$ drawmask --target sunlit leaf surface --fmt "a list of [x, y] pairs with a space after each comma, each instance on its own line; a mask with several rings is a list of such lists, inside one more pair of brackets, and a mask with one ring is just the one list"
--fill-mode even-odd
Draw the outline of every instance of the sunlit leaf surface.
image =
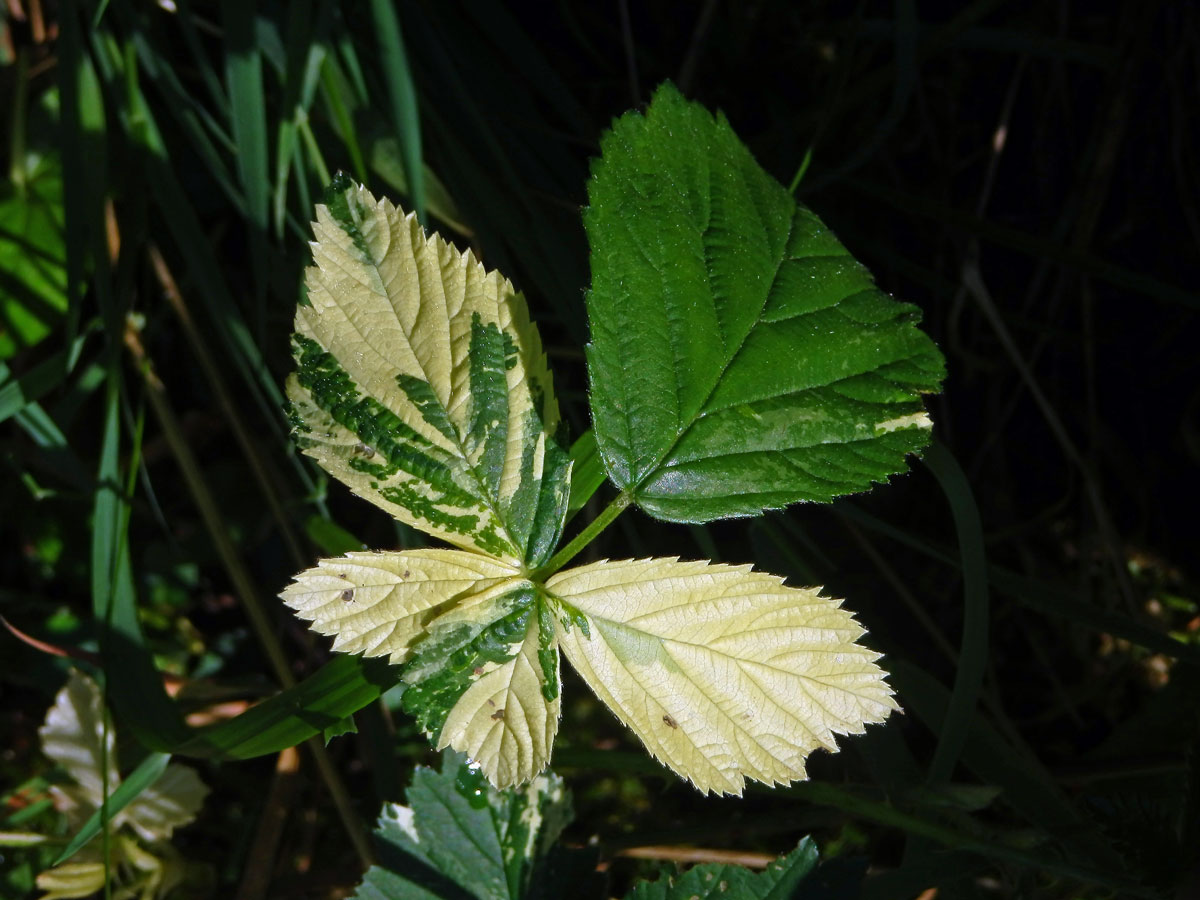
[[[52, 791], [59, 805], [68, 811], [73, 822], [80, 824], [99, 808], [121, 783], [115, 750], [116, 737], [110, 725], [105, 728], [102, 696], [95, 682], [77, 671], [72, 671], [65, 686], [60, 690], [39, 733], [44, 754], [65, 771], [74, 783], [54, 786]], [[188, 824], [197, 816], [208, 791], [194, 770], [187, 766], [168, 764], [158, 778], [112, 817], [113, 828], [129, 825], [144, 841], [166, 840], [176, 828]]]
[[281, 597], [319, 632], [334, 636], [333, 649], [370, 656], [386, 656], [394, 663], [405, 663], [405, 707], [439, 746], [467, 752], [494, 784], [505, 787], [529, 780], [546, 766], [560, 714], [558, 654], [549, 606], [529, 580], [508, 563], [465, 551], [425, 549], [390, 553], [362, 552], [323, 561], [298, 575]]
[[522, 297], [509, 282], [436, 236], [427, 237], [415, 218], [340, 177], [317, 212], [312, 248], [314, 263], [307, 276], [308, 303], [297, 308], [294, 350], [298, 368], [287, 384], [298, 441], [306, 453], [354, 491], [405, 522], [453, 544], [507, 561], [537, 564], [548, 558], [561, 532], [569, 491], [569, 459], [553, 438], [559, 417], [541, 344]]
[[806, 757], [816, 748], [836, 749], [836, 734], [862, 733], [865, 724], [883, 721], [896, 706], [873, 652], [855, 642], [864, 632], [838, 600], [820, 597], [816, 590], [786, 587], [780, 578], [739, 566], [660, 559], [597, 562], [550, 577], [546, 589], [561, 601], [566, 614], [559, 622], [559, 638], [563, 652], [599, 697], [635, 732], [654, 756], [704, 791], [741, 794], [747, 777], [770, 784], [804, 779]]
[[630, 112], [616, 122], [593, 169], [585, 221], [591, 249], [592, 286], [587, 299], [592, 342], [587, 348], [592, 416], [600, 451], [610, 477], [650, 514], [667, 520], [699, 522], [863, 491], [905, 468], [905, 456], [926, 446], [930, 424], [921, 394], [938, 391], [945, 366], [935, 345], [917, 326], [919, 310], [885, 295], [828, 229], [758, 165], [723, 118], [687, 101], [668, 83], [658, 90], [646, 113]]

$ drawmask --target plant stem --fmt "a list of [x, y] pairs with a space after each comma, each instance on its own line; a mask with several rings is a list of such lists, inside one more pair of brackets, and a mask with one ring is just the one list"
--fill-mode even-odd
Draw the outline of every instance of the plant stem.
[[617, 497], [569, 543], [561, 549], [543, 566], [529, 576], [536, 581], [542, 581], [562, 568], [603, 531], [632, 501], [631, 496], [623, 490]]

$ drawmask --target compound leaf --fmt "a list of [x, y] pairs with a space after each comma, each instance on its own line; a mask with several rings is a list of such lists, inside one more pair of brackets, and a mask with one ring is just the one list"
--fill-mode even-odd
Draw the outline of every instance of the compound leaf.
[[603, 561], [559, 573], [547, 580], [546, 591], [560, 603], [564, 615], [556, 617], [560, 645], [567, 658], [600, 698], [638, 735], [652, 755], [704, 791], [741, 794], [747, 777], [772, 785], [805, 778], [805, 758], [816, 748], [836, 749], [835, 734], [863, 733], [865, 724], [883, 721], [896, 706], [873, 652], [855, 642], [865, 632], [837, 600], [819, 596], [816, 589], [787, 588], [780, 578], [743, 567], [663, 559]]
[[926, 446], [930, 424], [920, 395], [938, 390], [945, 364], [931, 340], [918, 329], [919, 310], [886, 296], [823, 224], [757, 164], [723, 117], [687, 102], [669, 82], [658, 89], [646, 113], [626, 113], [601, 142], [602, 156], [593, 167], [585, 224], [591, 248], [592, 284], [587, 300], [592, 342], [587, 348], [592, 416], [602, 458], [611, 479], [651, 515], [673, 521], [701, 522], [861, 491], [905, 468], [905, 456]]
[[297, 307], [294, 347], [298, 368], [287, 384], [299, 445], [353, 491], [407, 523], [454, 544], [511, 562], [538, 565], [551, 554], [561, 532], [569, 493], [570, 459], [552, 437], [560, 419], [544, 354], [522, 296], [505, 279], [436, 236], [426, 236], [416, 219], [339, 175], [317, 213], [312, 248], [315, 265], [307, 273], [308, 302]]

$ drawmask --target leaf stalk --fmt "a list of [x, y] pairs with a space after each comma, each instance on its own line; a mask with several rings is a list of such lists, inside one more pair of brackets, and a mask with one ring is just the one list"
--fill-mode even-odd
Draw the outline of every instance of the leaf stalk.
[[533, 572], [530, 577], [536, 581], [542, 581], [562, 568], [590, 543], [629, 506], [632, 501], [631, 495], [625, 491], [621, 491], [598, 516], [587, 525], [578, 535], [562, 548], [543, 566]]

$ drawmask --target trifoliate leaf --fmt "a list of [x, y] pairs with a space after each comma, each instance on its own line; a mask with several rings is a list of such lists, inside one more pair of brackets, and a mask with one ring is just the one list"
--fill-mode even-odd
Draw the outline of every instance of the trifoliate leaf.
[[546, 601], [529, 582], [507, 582], [458, 605], [430, 624], [428, 634], [405, 670], [404, 679], [410, 685], [402, 698], [406, 708], [441, 749], [449, 747], [467, 754], [495, 787], [503, 789], [526, 782], [547, 767], [560, 713], [558, 653], [553, 620]]
[[380, 861], [367, 872], [354, 897], [358, 900], [391, 900], [399, 897], [427, 900], [434, 898], [474, 898], [478, 900], [521, 900], [532, 895], [562, 897], [579, 890], [581, 884], [555, 884], [556, 893], [542, 895], [538, 890], [547, 880], [546, 861], [556, 838], [570, 818], [570, 803], [560, 778], [552, 774], [541, 775], [520, 791], [499, 792], [491, 788], [462, 756], [446, 753], [441, 774], [420, 766], [407, 793], [408, 806], [385, 804], [376, 832]]
[[805, 758], [816, 748], [836, 749], [835, 734], [863, 733], [866, 723], [880, 722], [897, 706], [877, 664], [878, 655], [855, 642], [865, 632], [837, 600], [821, 597], [816, 590], [786, 587], [780, 578], [743, 567], [663, 559], [600, 562], [559, 573], [548, 580], [545, 589], [562, 604], [565, 615], [558, 619], [559, 642], [571, 663], [600, 698], [637, 734], [654, 756], [704, 791], [741, 794], [746, 777], [771, 784], [805, 778]]
[[334, 636], [333, 650], [369, 656], [386, 656], [396, 664], [407, 660], [412, 643], [424, 634], [425, 626], [447, 608], [498, 585], [521, 577], [514, 566], [478, 554], [452, 550], [420, 549], [402, 552], [358, 552], [320, 561], [317, 566], [299, 573], [280, 597], [319, 633]]
[[[798, 900], [810, 895], [799, 887], [818, 865], [818, 850], [811, 838], [806, 837], [791, 853], [771, 863], [760, 873], [741, 866], [724, 864], [704, 864], [695, 866], [680, 876], [661, 875], [656, 881], [639, 883], [626, 895], [625, 900], [728, 900]], [[826, 895], [813, 891], [813, 898]]]
[[558, 410], [540, 341], [521, 296], [499, 273], [486, 271], [470, 252], [463, 254], [437, 236], [426, 237], [416, 219], [341, 177], [332, 186], [326, 205], [318, 206], [312, 247], [315, 264], [307, 273], [308, 303], [297, 308], [294, 347], [298, 368], [287, 384], [300, 447], [352, 490], [407, 523], [458, 546], [511, 562], [538, 565], [550, 556], [561, 532], [569, 491], [569, 459], [552, 437], [558, 423]]
[[920, 395], [938, 390], [945, 366], [937, 348], [918, 328], [919, 310], [889, 298], [811, 211], [801, 206], [753, 160], [725, 119], [685, 100], [672, 85], [660, 87], [646, 113], [626, 113], [604, 139], [591, 177], [585, 224], [591, 248], [592, 284], [587, 300], [592, 342], [587, 349], [592, 417], [602, 457], [611, 479], [651, 515], [667, 520], [700, 522], [861, 491], [905, 468], [905, 455], [926, 446], [930, 424]]

